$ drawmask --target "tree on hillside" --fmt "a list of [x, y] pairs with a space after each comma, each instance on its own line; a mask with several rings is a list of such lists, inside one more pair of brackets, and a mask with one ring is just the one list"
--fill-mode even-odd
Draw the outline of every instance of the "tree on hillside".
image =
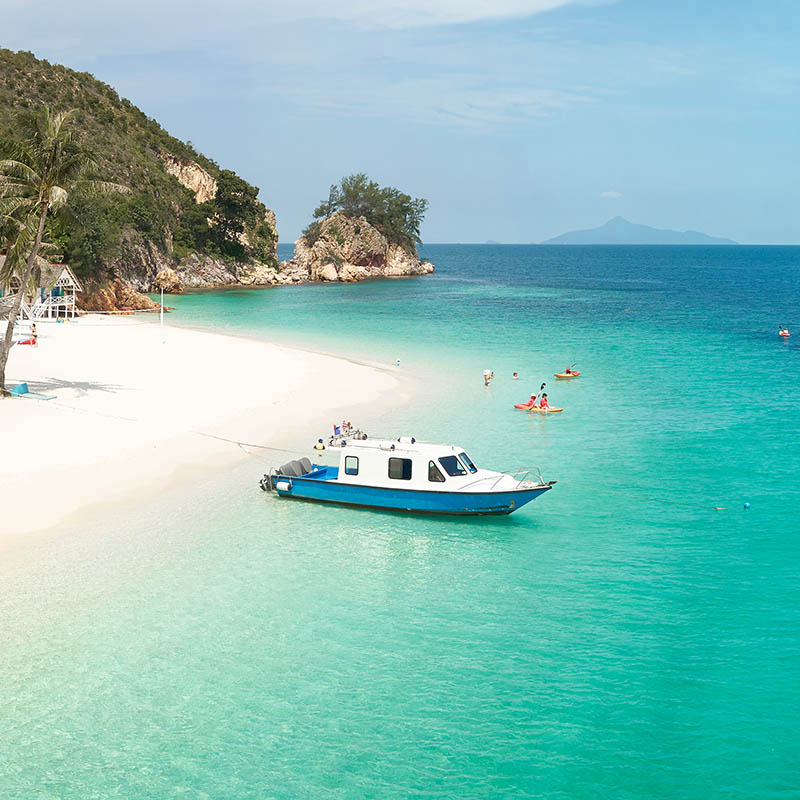
[[230, 170], [220, 170], [217, 180], [216, 197], [201, 204], [193, 205], [182, 211], [179, 224], [176, 229], [174, 239], [179, 257], [194, 250], [209, 253], [217, 257], [229, 258], [239, 261], [245, 260], [250, 255], [262, 261], [273, 259], [272, 249], [275, 233], [265, 220], [265, 208], [258, 199], [258, 188], [250, 185]]
[[421, 245], [420, 228], [429, 203], [423, 198], [414, 198], [392, 187], [381, 187], [362, 172], [342, 178], [338, 185], [331, 186], [328, 199], [320, 204], [314, 212], [314, 220], [307, 230], [312, 233], [319, 229], [318, 221], [339, 210], [349, 217], [356, 218], [362, 216], [384, 234], [390, 242], [399, 245], [414, 253], [417, 245]]
[[21, 141], [0, 146], [0, 217], [3, 221], [7, 256], [0, 279], [0, 284], [9, 285], [13, 277], [19, 277], [20, 284], [9, 312], [5, 335], [0, 343], [0, 395], [5, 395], [5, 370], [13, 338], [13, 326], [17, 319], [25, 292], [29, 289], [42, 247], [48, 216], [65, 213], [74, 190], [105, 194], [128, 191], [121, 185], [89, 179], [96, 169], [93, 157], [76, 142], [71, 124], [75, 111], [53, 113], [47, 106], [24, 121], [24, 135]]

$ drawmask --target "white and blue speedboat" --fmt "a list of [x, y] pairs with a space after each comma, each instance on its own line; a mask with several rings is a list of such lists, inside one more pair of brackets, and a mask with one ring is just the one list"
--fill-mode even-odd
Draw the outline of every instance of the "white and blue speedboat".
[[281, 497], [408, 512], [467, 515], [509, 514], [551, 489], [555, 481], [545, 482], [537, 471], [527, 470], [514, 473], [498, 472], [479, 468], [461, 447], [419, 442], [410, 436], [394, 440], [366, 439], [342, 439], [338, 467], [312, 463], [306, 458], [289, 462], [265, 475], [260, 486], [266, 491], [273, 490]]

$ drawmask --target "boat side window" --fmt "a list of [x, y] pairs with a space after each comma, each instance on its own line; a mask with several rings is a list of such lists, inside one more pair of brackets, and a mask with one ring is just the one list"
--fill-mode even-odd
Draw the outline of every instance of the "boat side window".
[[440, 464], [443, 466], [448, 475], [453, 476], [466, 475], [466, 471], [465, 469], [456, 456], [451, 455], [449, 456], [444, 456], [438, 459]]
[[392, 479], [410, 480], [412, 475], [412, 463], [411, 459], [397, 458], [389, 458], [388, 465], [388, 477]]
[[433, 461], [430, 461], [428, 468], [428, 480], [431, 482], [444, 482], [445, 478], [444, 476]]
[[344, 470], [346, 475], [358, 475], [359, 469], [359, 461], [358, 457], [349, 455], [345, 457], [345, 468]]
[[465, 452], [460, 452], [459, 457], [462, 462], [467, 468], [471, 473], [477, 472], [477, 468], [474, 464], [470, 458]]

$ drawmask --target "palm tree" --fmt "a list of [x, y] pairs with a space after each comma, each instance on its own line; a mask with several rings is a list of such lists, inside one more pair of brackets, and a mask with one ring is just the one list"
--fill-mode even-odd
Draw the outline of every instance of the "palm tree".
[[21, 281], [9, 314], [5, 336], [0, 343], [0, 396], [5, 395], [5, 370], [13, 335], [13, 327], [19, 313], [25, 291], [29, 288], [42, 246], [48, 215], [61, 213], [67, 208], [71, 192], [77, 189], [106, 193], [128, 191], [117, 184], [88, 179], [97, 169], [92, 155], [76, 142], [71, 125], [76, 110], [54, 113], [47, 107], [27, 119], [24, 139], [10, 148], [6, 158], [0, 158], [0, 217], [12, 234], [8, 238], [9, 248], [0, 281], [8, 286], [13, 275]]

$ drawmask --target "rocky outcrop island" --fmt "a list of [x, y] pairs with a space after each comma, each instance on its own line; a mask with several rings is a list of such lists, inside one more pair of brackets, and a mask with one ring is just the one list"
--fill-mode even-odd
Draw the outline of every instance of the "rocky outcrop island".
[[59, 110], [76, 109], [75, 128], [96, 156], [99, 176], [128, 188], [124, 198], [76, 197], [71, 201], [72, 217], [49, 222], [45, 237], [64, 263], [68, 263], [85, 288], [79, 303], [86, 310], [144, 309], [157, 306], [142, 293], [233, 286], [265, 286], [317, 281], [355, 281], [365, 278], [422, 275], [434, 268], [418, 258], [419, 227], [428, 203], [388, 187], [382, 187], [362, 175], [350, 176], [331, 189], [328, 200], [315, 211], [312, 222], [297, 242], [293, 259], [278, 263], [276, 214], [259, 200], [259, 189], [169, 133], [116, 91], [87, 73], [80, 73], [35, 57], [32, 53], [0, 49], [0, 142], [18, 142], [24, 115], [44, 106]]
[[424, 275], [434, 271], [434, 266], [418, 257], [417, 246], [421, 243], [419, 229], [427, 207], [427, 200], [412, 197], [391, 187], [381, 187], [361, 172], [342, 179], [340, 183], [331, 187], [328, 199], [315, 210], [314, 219], [295, 243], [295, 256], [279, 266], [284, 279], [319, 281], [357, 281], [367, 278]]

